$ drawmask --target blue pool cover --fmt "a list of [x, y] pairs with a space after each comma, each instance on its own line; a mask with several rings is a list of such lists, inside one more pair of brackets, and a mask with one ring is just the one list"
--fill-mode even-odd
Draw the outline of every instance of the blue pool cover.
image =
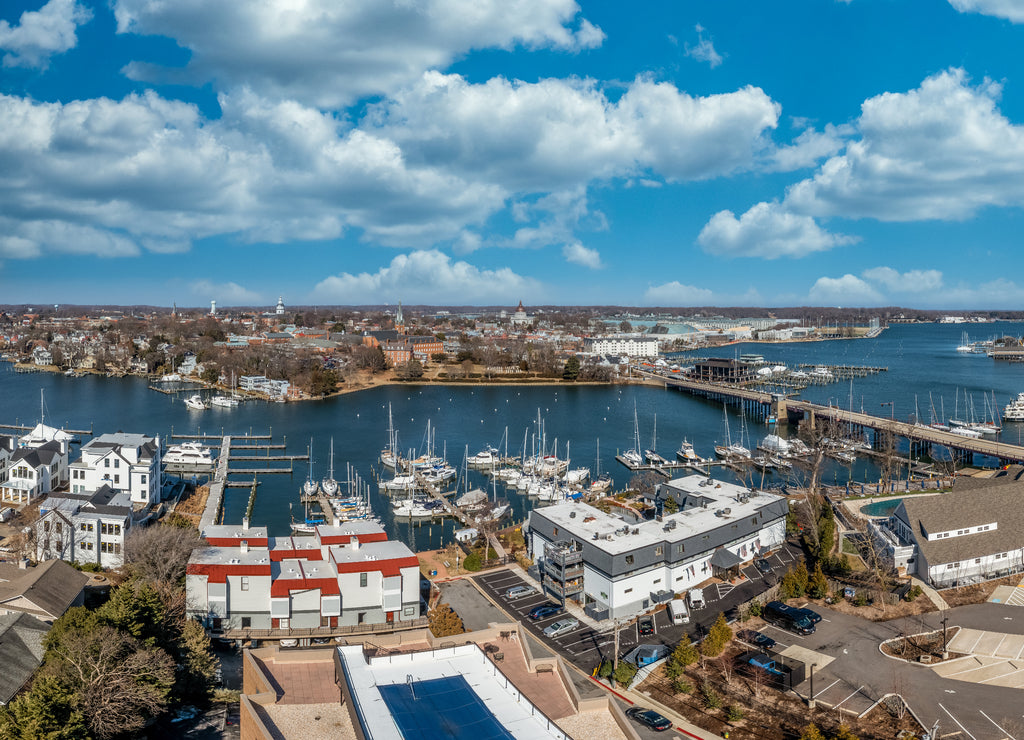
[[513, 735], [502, 726], [473, 690], [462, 675], [446, 677], [377, 687], [405, 740], [448, 738], [464, 740], [514, 739]]

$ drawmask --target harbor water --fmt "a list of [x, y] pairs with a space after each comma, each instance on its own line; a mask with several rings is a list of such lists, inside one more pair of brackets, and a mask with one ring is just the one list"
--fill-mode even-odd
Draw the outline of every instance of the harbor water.
[[[563, 458], [569, 453], [572, 467], [588, 467], [596, 474], [598, 445], [601, 471], [611, 473], [619, 489], [635, 475], [614, 460], [617, 453], [634, 447], [634, 408], [642, 449], [655, 449], [671, 461], [683, 438], [691, 441], [699, 455], [711, 458], [714, 444], [724, 440], [723, 406], [673, 390], [640, 386], [529, 387], [505, 386], [388, 386], [314, 402], [279, 404], [249, 401], [238, 407], [189, 411], [182, 402], [186, 394], [168, 395], [149, 390], [147, 380], [136, 378], [74, 377], [45, 373], [19, 374], [0, 363], [0, 423], [35, 424], [40, 418], [40, 389], [44, 390], [46, 423], [73, 429], [94, 429], [96, 433], [120, 431], [162, 435], [166, 445], [183, 441], [170, 435], [203, 434], [272, 434], [275, 442], [287, 442], [287, 454], [304, 454], [312, 437], [313, 475], [318, 480], [327, 474], [329, 447], [333, 438], [335, 479], [345, 480], [347, 463], [369, 485], [371, 502], [391, 535], [420, 550], [443, 546], [459, 526], [453, 519], [420, 524], [394, 520], [388, 497], [378, 491], [374, 477], [384, 473], [377, 459], [387, 443], [389, 405], [402, 453], [426, 451], [428, 421], [433, 432], [434, 449], [460, 470], [467, 447], [471, 456], [489, 444], [515, 457], [539, 447], [541, 438]], [[906, 420], [915, 413], [915, 394], [922, 421], [930, 421], [929, 391], [938, 415], [943, 406], [947, 418], [954, 414], [954, 394], [958, 395], [962, 417], [965, 391], [980, 417], [983, 395], [994, 396], [1000, 408], [1024, 389], [1024, 366], [954, 351], [966, 326], [974, 339], [1023, 334], [1024, 324], [999, 323], [974, 325], [895, 325], [876, 338], [788, 344], [739, 343], [713, 352], [716, 357], [758, 353], [774, 364], [870, 365], [888, 368], [886, 372], [823, 386], [810, 386], [801, 392], [801, 398], [865, 411]], [[278, 536], [288, 534], [291, 509], [300, 519], [299, 489], [308, 472], [307, 463], [297, 462], [292, 474], [261, 475], [252, 520]], [[872, 481], [878, 473], [870, 459], [860, 458], [850, 467], [829, 459], [823, 478], [825, 482]], [[511, 520], [521, 521], [536, 501], [499, 483], [496, 492], [482, 475], [470, 471], [470, 482], [511, 502]], [[226, 493], [225, 522], [240, 522], [250, 496], [247, 488], [228, 488]], [[750, 448], [772, 430], [764, 424], [746, 420]], [[1024, 424], [1005, 423], [1002, 440], [1018, 443]], [[731, 407], [728, 416], [733, 442], [740, 438], [740, 417]], [[737, 475], [721, 467], [713, 475], [732, 479]], [[760, 485], [761, 473], [750, 472], [747, 479]]]

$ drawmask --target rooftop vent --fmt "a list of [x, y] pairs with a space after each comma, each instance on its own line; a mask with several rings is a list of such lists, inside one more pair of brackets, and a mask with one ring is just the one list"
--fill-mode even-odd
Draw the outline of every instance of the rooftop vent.
[[569, 515], [569, 516], [571, 519], [576, 517], [576, 513], [575, 511], [571, 511]]
[[722, 511], [722, 515], [725, 516], [729, 516], [731, 513], [731, 508], [724, 508]]

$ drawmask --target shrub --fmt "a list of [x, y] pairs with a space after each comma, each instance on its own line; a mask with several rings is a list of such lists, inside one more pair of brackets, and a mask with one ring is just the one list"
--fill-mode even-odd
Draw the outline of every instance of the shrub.
[[869, 604], [869, 598], [865, 592], [862, 591], [857, 593], [853, 600], [853, 604], [856, 606], [861, 607], [865, 606]]
[[465, 633], [465, 629], [462, 620], [454, 610], [447, 604], [443, 602], [428, 612], [428, 625], [430, 630], [435, 637], [442, 637]]
[[614, 678], [616, 682], [622, 686], [627, 686], [636, 674], [638, 670], [637, 666], [625, 661], [620, 661], [614, 672]]
[[603, 660], [598, 670], [598, 677], [606, 679], [612, 676], [613, 669], [613, 664], [611, 660]]
[[923, 594], [923, 589], [919, 585], [915, 585], [905, 594], [904, 599], [909, 602], [912, 602]]
[[672, 682], [672, 686], [675, 692], [681, 694], [691, 694], [694, 688], [693, 685], [683, 678], [678, 678]]
[[701, 695], [706, 707], [710, 709], [721, 708], [722, 704], [722, 699], [708, 682], [705, 681], [701, 686]]
[[731, 705], [726, 708], [726, 719], [730, 722], [734, 722], [743, 719], [744, 715], [744, 711], [739, 707], [735, 705]]
[[747, 613], [749, 617], [758, 617], [762, 616], [763, 606], [758, 599], [754, 599], [750, 604], [748, 608]]
[[463, 567], [466, 571], [475, 572], [481, 570], [482, 566], [482, 560], [479, 553], [473, 552], [466, 556], [463, 562]]
[[670, 678], [674, 678], [681, 676], [686, 667], [695, 663], [699, 657], [697, 649], [692, 642], [690, 636], [684, 633], [682, 638], [665, 664], [666, 675]]

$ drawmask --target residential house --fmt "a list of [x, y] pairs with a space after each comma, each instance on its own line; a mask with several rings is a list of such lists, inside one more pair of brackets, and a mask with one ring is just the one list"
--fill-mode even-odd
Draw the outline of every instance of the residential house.
[[63, 457], [60, 450], [60, 444], [55, 441], [45, 443], [38, 447], [20, 447], [12, 453], [6, 469], [5, 479], [0, 487], [0, 501], [6, 503], [27, 504], [48, 493], [59, 483]]
[[44, 346], [36, 346], [33, 350], [32, 354], [33, 364], [40, 366], [48, 366], [53, 364], [51, 351]]
[[71, 493], [84, 493], [98, 490], [102, 486], [109, 486], [114, 492], [128, 492], [132, 503], [144, 506], [159, 503], [161, 491], [161, 464], [162, 450], [159, 438], [135, 433], [105, 433], [82, 446], [80, 459], [70, 465]]
[[124, 543], [133, 523], [133, 510], [131, 497], [126, 491], [117, 491], [103, 484], [97, 490], [86, 493], [51, 494], [40, 506], [40, 516], [36, 524], [36, 560], [43, 561], [57, 559], [75, 563], [96, 563], [106, 568], [118, 568], [124, 563]]
[[43, 640], [49, 629], [49, 625], [26, 613], [14, 612], [0, 616], [0, 665], [4, 666], [0, 674], [0, 706], [4, 706], [17, 696], [27, 684], [42, 662], [44, 655]]
[[63, 561], [55, 560], [33, 566], [23, 560], [18, 563], [0, 562], [0, 615], [19, 612], [27, 613], [47, 623], [51, 623], [60, 617], [71, 607], [84, 605], [84, 588], [89, 580], [89, 576], [73, 568]]

